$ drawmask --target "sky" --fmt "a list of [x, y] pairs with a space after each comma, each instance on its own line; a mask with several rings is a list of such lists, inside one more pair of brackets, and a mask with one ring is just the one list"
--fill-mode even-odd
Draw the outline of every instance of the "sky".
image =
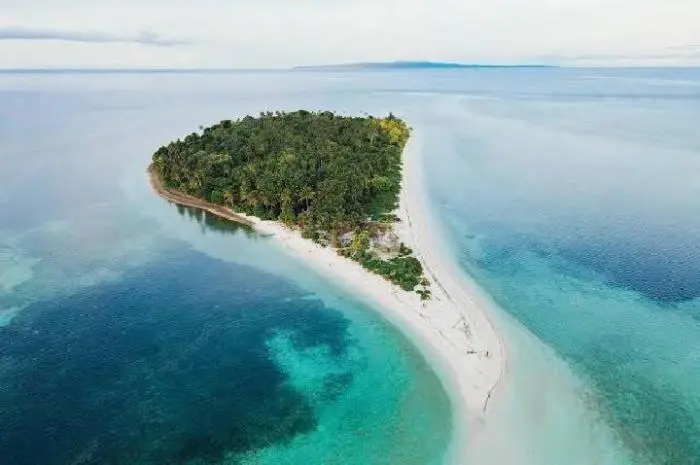
[[404, 60], [424, 60], [498, 64], [535, 63], [566, 65], [700, 65], [700, 0], [119, 0], [0, 0], [0, 68], [86, 67], [91, 68], [277, 68], [307, 65]]

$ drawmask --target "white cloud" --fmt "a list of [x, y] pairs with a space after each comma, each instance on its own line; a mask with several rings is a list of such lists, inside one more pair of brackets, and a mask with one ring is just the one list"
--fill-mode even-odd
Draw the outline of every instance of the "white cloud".
[[[618, 56], [639, 63], [700, 64], [697, 53], [686, 46], [700, 43], [700, 3], [696, 0], [264, 0], [137, 0], [110, 1], [98, 0], [2, 0], [0, 11], [0, 28], [58, 32], [79, 38], [89, 34], [120, 40], [82, 41], [24, 39], [0, 40], [0, 67], [88, 66], [93, 67], [133, 66], [252, 67], [281, 67], [304, 64], [417, 59], [474, 62], [533, 62], [546, 58], [552, 61], [580, 61], [580, 57], [599, 57], [591, 61], [605, 63]], [[189, 43], [155, 48], [154, 42], [172, 43], [182, 40]]]
[[0, 40], [25, 41], [39, 40], [40, 41], [55, 41], [89, 43], [136, 43], [144, 45], [166, 46], [183, 45], [190, 42], [180, 39], [173, 39], [163, 38], [151, 32], [145, 31], [133, 36], [126, 36], [101, 32], [81, 31], [69, 31], [49, 29], [36, 29], [16, 27], [0, 27]]

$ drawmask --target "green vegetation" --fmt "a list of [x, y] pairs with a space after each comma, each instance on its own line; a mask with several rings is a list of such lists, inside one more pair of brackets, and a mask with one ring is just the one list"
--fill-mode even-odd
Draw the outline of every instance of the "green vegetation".
[[[370, 248], [370, 238], [365, 230], [354, 236], [351, 247], [340, 249], [339, 253], [358, 262], [365, 268], [388, 279], [408, 291], [415, 290], [417, 286], [427, 286], [427, 281], [423, 276], [423, 270], [420, 261], [412, 255], [412, 250], [401, 243], [398, 255], [388, 259], [381, 259]], [[416, 291], [424, 301], [430, 298], [430, 291], [426, 289], [417, 289]]]
[[386, 231], [397, 219], [392, 212], [397, 207], [401, 177], [401, 154], [409, 136], [409, 129], [405, 123], [391, 114], [385, 118], [339, 116], [330, 112], [309, 112], [304, 110], [288, 113], [263, 113], [257, 118], [249, 116], [233, 121], [228, 120], [161, 147], [153, 156], [153, 169], [166, 187], [264, 219], [279, 220], [299, 227], [304, 237], [337, 248], [340, 254], [354, 259], [370, 270], [383, 276], [407, 290], [422, 286], [416, 291], [424, 298], [431, 296], [421, 282], [423, 271], [420, 263], [402, 243], [395, 256], [381, 256], [374, 250], [375, 234]]

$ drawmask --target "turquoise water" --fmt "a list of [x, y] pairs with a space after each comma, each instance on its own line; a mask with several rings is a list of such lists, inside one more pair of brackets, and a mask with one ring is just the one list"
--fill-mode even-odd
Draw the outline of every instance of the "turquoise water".
[[214, 119], [278, 106], [260, 87], [260, 98], [250, 97], [253, 81], [242, 91], [223, 84], [213, 91], [181, 86], [177, 76], [142, 81], [132, 76], [111, 77], [51, 76], [37, 80], [20, 76], [0, 80], [0, 356], [0, 464], [80, 464], [367, 464], [439, 464], [449, 443], [452, 419], [449, 401], [438, 380], [414, 347], [371, 309], [348, 292], [283, 254], [271, 240], [196, 210], [172, 206], [152, 193], [144, 171], [152, 153], [161, 143]]
[[481, 465], [700, 464], [700, 132], [700, 71], [691, 69], [592, 70], [580, 69], [338, 73], [249, 73], [217, 75], [0, 75], [0, 352], [0, 425], [11, 434], [0, 436], [0, 462], [58, 464], [90, 459], [126, 463], [441, 463], [452, 423], [447, 398], [431, 371], [410, 343], [347, 292], [284, 255], [270, 242], [199, 212], [173, 207], [150, 193], [143, 170], [153, 148], [209, 122], [262, 110], [308, 108], [381, 114], [390, 111], [407, 119], [416, 131], [437, 231], [444, 235], [446, 249], [493, 302], [492, 316], [506, 339], [509, 354], [507, 379], [496, 393], [485, 425], [470, 430], [469, 463]]

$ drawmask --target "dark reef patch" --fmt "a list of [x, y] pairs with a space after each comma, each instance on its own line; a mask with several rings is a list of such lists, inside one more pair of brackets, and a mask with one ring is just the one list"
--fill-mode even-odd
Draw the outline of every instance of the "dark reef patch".
[[700, 298], [700, 250], [696, 243], [694, 247], [682, 247], [657, 245], [653, 247], [644, 247], [633, 244], [615, 244], [615, 247], [595, 247], [591, 245], [585, 248], [565, 249], [562, 255], [584, 266], [589, 267], [604, 275], [611, 285], [635, 291], [649, 299], [662, 304], [675, 304]]
[[[69, 296], [28, 306], [9, 326], [0, 329], [0, 463], [17, 465], [152, 464], [215, 463], [225, 454], [242, 454], [261, 447], [285, 442], [316, 427], [316, 414], [307, 399], [288, 384], [285, 375], [269, 356], [266, 341], [278, 331], [290, 332], [295, 342], [307, 346], [326, 344], [340, 357], [349, 343], [346, 318], [278, 278], [249, 267], [220, 262], [190, 250], [178, 250], [146, 267], [126, 274], [120, 281], [91, 287]], [[349, 384], [352, 374], [327, 380], [329, 398], [335, 398]]]

